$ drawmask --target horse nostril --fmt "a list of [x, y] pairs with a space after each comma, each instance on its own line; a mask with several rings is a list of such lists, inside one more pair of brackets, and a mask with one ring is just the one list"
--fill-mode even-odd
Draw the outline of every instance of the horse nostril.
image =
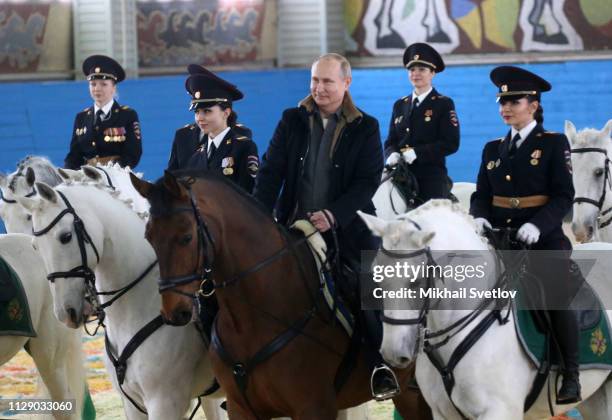
[[400, 363], [403, 365], [407, 365], [409, 363], [410, 359], [407, 357], [403, 357], [403, 356], [399, 358]]
[[66, 310], [70, 319], [72, 323], [76, 324], [77, 322], [77, 314], [75, 309], [73, 308], [67, 308]]
[[593, 226], [589, 226], [587, 230], [588, 230], [588, 233], [589, 237], [593, 235], [594, 231], [594, 227]]

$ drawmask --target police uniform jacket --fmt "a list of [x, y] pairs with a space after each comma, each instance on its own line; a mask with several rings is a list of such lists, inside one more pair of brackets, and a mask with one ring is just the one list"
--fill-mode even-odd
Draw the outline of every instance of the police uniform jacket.
[[[259, 158], [256, 144], [249, 138], [238, 133], [235, 128], [231, 128], [208, 161], [205, 146], [208, 142], [208, 135], [204, 136], [200, 142], [200, 130], [197, 124], [190, 124], [176, 131], [168, 166], [168, 170], [191, 169], [209, 170], [225, 177], [235, 182], [248, 192], [252, 192], [255, 178], [259, 165]], [[250, 129], [238, 127], [243, 132]]]
[[[540, 229], [540, 239], [537, 245], [543, 249], [567, 249], [569, 243], [562, 230], [562, 220], [571, 208], [574, 195], [571, 168], [571, 158], [569, 142], [564, 134], [546, 132], [539, 123], [518, 148], [511, 159], [508, 155], [511, 131], [506, 137], [488, 142], [484, 148], [477, 181], [477, 189], [472, 195], [470, 213], [475, 217], [481, 217], [489, 220], [494, 227], [507, 227], [518, 228], [528, 221]], [[519, 197], [542, 195], [548, 196], [548, 202], [542, 206], [523, 208], [505, 208], [492, 205], [493, 196], [512, 197]]]
[[[332, 143], [332, 174], [329, 187], [329, 203], [327, 207], [333, 214], [340, 229], [341, 242], [348, 243], [352, 242], [357, 246], [366, 246], [371, 236], [369, 230], [355, 212], [361, 210], [370, 214], [375, 214], [372, 198], [378, 187], [383, 169], [383, 161], [378, 122], [355, 106], [347, 92], [342, 107], [342, 119], [338, 122]], [[298, 107], [285, 110], [266, 151], [256, 181], [254, 196], [271, 211], [276, 207], [276, 218], [283, 224], [292, 222], [297, 210], [300, 184], [309, 143], [311, 117], [315, 111], [313, 98], [309, 95]]]
[[408, 146], [414, 148], [417, 158], [409, 167], [417, 177], [428, 177], [439, 178], [445, 182], [447, 173], [445, 157], [457, 151], [459, 146], [460, 136], [459, 125], [453, 100], [446, 96], [441, 95], [433, 88], [423, 101], [414, 110], [412, 104], [412, 94], [398, 100], [394, 103], [387, 139], [384, 144], [385, 158], [395, 151], [401, 153], [402, 149]]
[[110, 111], [110, 116], [100, 122], [95, 121], [94, 105], [77, 114], [74, 124], [70, 149], [65, 159], [64, 166], [69, 169], [78, 169], [90, 159], [112, 156], [119, 156], [118, 163], [122, 166], [136, 167], [142, 154], [141, 133], [139, 120], [136, 111], [126, 106], [120, 106], [115, 100]]

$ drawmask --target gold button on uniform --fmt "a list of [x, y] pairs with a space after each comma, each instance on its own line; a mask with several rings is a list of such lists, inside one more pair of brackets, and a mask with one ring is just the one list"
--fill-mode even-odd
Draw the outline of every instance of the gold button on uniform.
[[511, 176], [510, 175], [506, 175], [505, 178], [507, 181], [511, 181]]
[[97, 143], [93, 142], [90, 144], [95, 147], [97, 145], [95, 144]]
[[507, 219], [506, 222], [508, 224], [510, 224], [512, 221], [512, 219]]
[[409, 132], [410, 130], [410, 128], [406, 128], [406, 132]]

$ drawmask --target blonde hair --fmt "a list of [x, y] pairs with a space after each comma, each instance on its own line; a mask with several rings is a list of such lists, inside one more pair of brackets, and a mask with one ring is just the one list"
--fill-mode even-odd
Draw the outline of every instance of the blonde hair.
[[313, 61], [313, 66], [320, 61], [334, 61], [340, 63], [341, 76], [343, 80], [345, 80], [352, 77], [351, 70], [351, 66], [347, 58], [339, 54], [335, 53], [328, 53], [323, 55], [322, 55], [317, 58]]

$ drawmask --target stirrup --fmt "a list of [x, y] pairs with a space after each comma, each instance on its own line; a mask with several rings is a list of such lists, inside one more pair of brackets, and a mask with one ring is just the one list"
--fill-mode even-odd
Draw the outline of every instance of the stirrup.
[[[370, 384], [371, 388], [371, 392], [373, 396], [376, 401], [383, 401], [394, 397], [400, 394], [401, 391], [397, 377], [394, 371], [384, 364], [382, 364], [375, 367], [371, 375]], [[379, 393], [375, 392], [374, 385], [374, 379], [376, 375], [379, 371], [383, 371], [390, 375], [394, 383], [394, 387], [387, 390]], [[390, 376], [386, 376], [387, 378]]]

